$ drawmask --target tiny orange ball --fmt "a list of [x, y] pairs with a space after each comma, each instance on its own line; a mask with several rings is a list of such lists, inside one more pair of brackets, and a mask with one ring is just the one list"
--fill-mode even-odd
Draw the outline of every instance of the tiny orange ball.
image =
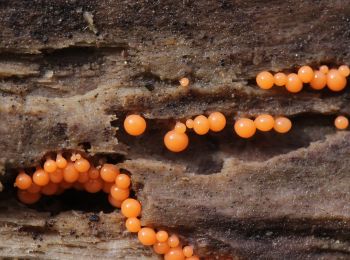
[[199, 115], [194, 119], [194, 123], [193, 130], [199, 135], [204, 135], [208, 132], [210, 128], [210, 124], [208, 118], [203, 115]]
[[130, 193], [129, 189], [122, 189], [118, 187], [116, 186], [118, 185], [113, 185], [111, 188], [110, 192], [111, 196], [117, 200], [122, 201], [123, 201], [128, 198]]
[[218, 112], [214, 112], [210, 114], [208, 118], [210, 130], [214, 132], [218, 132], [223, 130], [225, 128], [226, 124], [226, 119], [224, 115], [222, 113]]
[[320, 90], [324, 88], [326, 86], [327, 82], [327, 76], [323, 73], [320, 71], [315, 71], [314, 74], [314, 76], [310, 83], [311, 88], [315, 89], [316, 90]]
[[124, 123], [124, 128], [126, 132], [130, 135], [134, 136], [138, 136], [142, 134], [143, 134], [146, 129], [146, 122], [144, 118], [139, 115], [134, 114], [126, 117]]
[[44, 166], [45, 167], [43, 167], [46, 172], [51, 173], [55, 172], [57, 168], [57, 166], [56, 161], [52, 160], [53, 159], [49, 159], [45, 161]]
[[338, 69], [338, 70], [344, 77], [348, 77], [350, 74], [350, 70], [348, 66], [346, 65], [341, 65]]
[[186, 127], [190, 129], [192, 129], [194, 126], [194, 121], [191, 119], [187, 119], [185, 125], [186, 123]]
[[185, 258], [184, 253], [183, 255], [183, 250], [179, 247], [174, 247], [176, 248], [171, 248], [164, 256], [164, 260], [184, 260]]
[[183, 248], [183, 252], [185, 256], [186, 257], [191, 257], [193, 254], [193, 247], [191, 246], [186, 246]]
[[175, 247], [179, 246], [180, 242], [180, 241], [177, 235], [171, 235], [168, 239], [168, 244], [171, 248], [175, 248]]
[[246, 118], [241, 118], [235, 122], [234, 129], [237, 134], [238, 135], [243, 138], [248, 138], [252, 137], [255, 133], [256, 131], [256, 127], [253, 120]]
[[49, 177], [51, 182], [55, 183], [59, 183], [62, 182], [63, 178], [63, 170], [59, 168], [57, 168], [55, 172], [51, 173], [49, 173]]
[[273, 75], [269, 72], [268, 71], [264, 71], [262, 72], [261, 72], [257, 75], [256, 80], [258, 86], [263, 89], [269, 89], [273, 87], [274, 83], [274, 79]]
[[298, 76], [303, 83], [310, 83], [314, 76], [314, 72], [312, 68], [309, 66], [302, 66], [298, 71]]
[[263, 115], [259, 115], [254, 121], [254, 123], [257, 129], [264, 132], [269, 131], [272, 129], [273, 129], [274, 123], [274, 119], [271, 115], [265, 114], [261, 114]]
[[279, 133], [285, 133], [289, 132], [292, 126], [292, 124], [290, 120], [288, 118], [284, 117], [279, 117], [275, 119], [274, 130]]
[[179, 82], [182, 87], [188, 87], [189, 85], [189, 79], [185, 77], [181, 79], [180, 78]]
[[18, 198], [22, 203], [30, 205], [31, 204], [33, 204], [40, 200], [41, 196], [41, 194], [39, 193], [31, 193], [27, 191], [23, 190], [18, 190], [17, 194]]
[[347, 127], [348, 129], [349, 123], [349, 119], [344, 116], [339, 116], [335, 119], [334, 123], [337, 129], [342, 130], [346, 129]]
[[329, 70], [328, 66], [324, 65], [322, 65], [321, 67], [320, 65], [319, 71], [326, 75], [329, 71]]
[[136, 233], [140, 231], [141, 229], [141, 223], [139, 219], [134, 217], [127, 219], [125, 224], [128, 231], [134, 233]]
[[128, 218], [133, 217], [137, 217], [140, 215], [141, 211], [141, 206], [140, 202], [134, 199], [130, 198], [124, 200], [121, 206], [121, 211], [124, 216]]
[[186, 125], [180, 122], [177, 122], [175, 125], [174, 130], [179, 133], [185, 133], [186, 131]]
[[108, 198], [108, 200], [111, 205], [117, 208], [121, 208], [122, 201], [119, 201], [115, 200], [109, 193]]
[[102, 168], [100, 170], [100, 174], [102, 179], [107, 182], [113, 182], [115, 181], [118, 174], [119, 174], [119, 170], [115, 165], [111, 164], [104, 164]]
[[69, 162], [66, 167], [63, 171], [63, 177], [65, 181], [69, 183], [73, 183], [78, 180], [79, 176], [79, 173], [74, 166], [74, 163], [70, 162]]
[[120, 174], [116, 177], [115, 182], [116, 186], [122, 189], [126, 189], [129, 188], [129, 187], [131, 183], [130, 177], [128, 175], [124, 174]]
[[77, 171], [81, 173], [82, 172], [86, 172], [90, 169], [90, 165], [89, 161], [83, 158], [81, 158], [79, 159], [74, 162], [74, 166]]
[[332, 69], [328, 72], [327, 77], [327, 85], [329, 89], [336, 92], [340, 91], [344, 89], [347, 83], [347, 80], [338, 70]]
[[20, 189], [23, 190], [29, 189], [32, 184], [32, 180], [31, 176], [30, 176], [23, 171], [21, 171], [17, 176], [15, 182], [15, 186]]
[[43, 187], [42, 186], [41, 193], [48, 196], [50, 196], [56, 194], [56, 193], [58, 189], [58, 185], [55, 183], [49, 182], [48, 184]]
[[96, 179], [100, 178], [100, 174], [99, 170], [92, 166], [92, 168], [91, 166], [88, 172], [89, 176], [90, 179]]
[[299, 78], [297, 74], [293, 73], [292, 73], [287, 76], [287, 81], [286, 86], [285, 86], [288, 91], [292, 93], [296, 93], [301, 91], [303, 87], [303, 83], [300, 78]]
[[183, 133], [180, 133], [174, 130], [168, 132], [167, 133], [164, 137], [164, 143], [167, 149], [173, 152], [180, 152], [186, 149], [188, 145], [189, 141], [187, 134]]
[[99, 178], [97, 179], [90, 179], [86, 182], [83, 184], [86, 191], [90, 193], [96, 193], [100, 191], [102, 189], [103, 185], [103, 181]]
[[160, 231], [158, 231], [156, 235], [157, 240], [160, 242], [166, 242], [168, 240], [168, 236], [169, 237], [167, 232], [162, 230]]
[[144, 245], [149, 246], [153, 245], [157, 242], [156, 238], [156, 234], [154, 230], [151, 228], [145, 227], [140, 230], [139, 230], [138, 234], [138, 238], [140, 242]]
[[60, 153], [58, 154], [57, 155], [56, 160], [56, 164], [58, 168], [62, 169], [66, 167], [67, 165], [67, 161]]
[[49, 175], [49, 174], [42, 169], [37, 169], [34, 173], [32, 179], [33, 177], [33, 182], [39, 186], [44, 186], [48, 184], [50, 180]]
[[156, 242], [153, 246], [154, 251], [158, 254], [166, 254], [170, 249], [170, 248], [167, 242]]
[[276, 73], [274, 76], [274, 84], [278, 86], [285, 86], [287, 82], [287, 77], [285, 73], [284, 73], [278, 72], [280, 73]]

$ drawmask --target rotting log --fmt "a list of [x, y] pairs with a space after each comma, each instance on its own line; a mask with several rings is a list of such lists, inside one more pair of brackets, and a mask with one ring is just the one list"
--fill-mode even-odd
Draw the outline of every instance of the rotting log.
[[[337, 114], [350, 115], [350, 88], [340, 93], [316, 92], [307, 89], [296, 95], [277, 88], [270, 91], [262, 91], [256, 87], [254, 76], [262, 70], [291, 72], [304, 63], [316, 67], [323, 63], [332, 66], [350, 63], [350, 6], [344, 1], [307, 1], [303, 0], [277, 1], [115, 1], [97, 0], [45, 1], [4, 0], [0, 2], [0, 169], [4, 188], [1, 197], [0, 226], [0, 255], [4, 257], [53, 259], [106, 258], [157, 258], [151, 251], [139, 245], [135, 237], [125, 233], [119, 213], [110, 213], [109, 207], [79, 206], [66, 207], [60, 200], [44, 202], [30, 209], [17, 204], [11, 186], [18, 168], [35, 166], [46, 153], [63, 149], [81, 151], [95, 159], [106, 158], [131, 172], [135, 194], [143, 205], [142, 222], [146, 224], [173, 230], [193, 244], [201, 256], [252, 259], [348, 259], [350, 255], [350, 137], [349, 131], [335, 132], [332, 121]], [[178, 120], [217, 110], [229, 117], [229, 127], [222, 133], [200, 137], [190, 134], [190, 149], [180, 154], [169, 154], [162, 144], [163, 135]], [[254, 116], [261, 113], [289, 116], [293, 122], [293, 130], [288, 135], [258, 134], [251, 140], [241, 140], [232, 133], [232, 121], [239, 116]], [[142, 113], [147, 119], [149, 127], [146, 134], [139, 138], [128, 137], [121, 128], [124, 116], [130, 112]], [[178, 79], [188, 75], [191, 83], [189, 91], [179, 88]]]

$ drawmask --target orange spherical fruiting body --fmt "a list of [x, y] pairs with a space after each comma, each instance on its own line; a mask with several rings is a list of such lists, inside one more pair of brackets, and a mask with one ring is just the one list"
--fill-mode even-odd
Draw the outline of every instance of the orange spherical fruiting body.
[[303, 83], [300, 78], [299, 78], [297, 74], [293, 73], [292, 73], [287, 76], [287, 82], [285, 86], [288, 91], [292, 93], [296, 93], [301, 91], [303, 87]]
[[102, 189], [103, 185], [103, 181], [99, 178], [97, 179], [90, 179], [86, 182], [83, 184], [86, 191], [90, 193], [96, 193], [100, 191]]
[[80, 183], [84, 183], [88, 181], [89, 180], [89, 176], [88, 172], [79, 172], [79, 177], [77, 181]]
[[175, 247], [179, 246], [180, 242], [179, 238], [177, 237], [179, 236], [172, 234], [174, 235], [171, 235], [168, 239], [168, 244], [171, 248], [175, 248]]
[[89, 161], [83, 158], [81, 158], [79, 159], [74, 162], [74, 166], [77, 171], [81, 173], [82, 172], [86, 172], [90, 169], [90, 165]]
[[53, 159], [49, 159], [45, 161], [44, 166], [45, 167], [43, 167], [46, 172], [51, 173], [55, 172], [57, 168], [57, 166], [56, 161], [52, 160]]
[[157, 242], [156, 238], [156, 234], [154, 230], [152, 228], [144, 227], [143, 229], [142, 227], [138, 233], [138, 238], [140, 242], [144, 245], [149, 246], [153, 245]]
[[338, 69], [338, 70], [344, 77], [348, 77], [350, 74], [350, 70], [348, 66], [346, 65], [341, 65]]
[[269, 131], [272, 129], [273, 129], [274, 123], [274, 119], [271, 115], [265, 114], [261, 114], [263, 115], [259, 115], [254, 121], [254, 123], [257, 129], [264, 132]]
[[263, 89], [269, 89], [273, 87], [274, 83], [274, 79], [273, 75], [269, 72], [268, 71], [264, 71], [262, 72], [261, 72], [257, 75], [256, 80], [258, 86]]
[[172, 151], [173, 152], [180, 152], [186, 149], [188, 145], [189, 141], [187, 134], [183, 133], [180, 133], [174, 130], [168, 132], [167, 133], [164, 137], [164, 143], [168, 150]]
[[170, 248], [170, 249], [164, 256], [164, 260], [184, 260], [185, 258], [184, 253], [183, 255], [183, 251], [180, 247], [176, 247], [174, 248]]
[[133, 217], [137, 217], [140, 215], [141, 211], [141, 205], [138, 201], [134, 199], [129, 198], [125, 200], [124, 200], [121, 206], [121, 211], [124, 216], [128, 218]]
[[28, 192], [31, 193], [38, 193], [40, 192], [42, 187], [40, 186], [39, 186], [33, 182], [29, 188], [25, 190]]
[[110, 192], [111, 196], [117, 200], [122, 201], [123, 201], [128, 198], [130, 193], [129, 189], [122, 189], [118, 187], [116, 186], [118, 185], [113, 185], [111, 188]]
[[31, 193], [27, 191], [23, 190], [18, 190], [17, 194], [18, 198], [22, 203], [30, 205], [36, 203], [41, 198], [41, 194], [39, 193]]
[[111, 183], [109, 182], [105, 182], [103, 183], [103, 187], [102, 189], [104, 192], [109, 194], [111, 190], [111, 187], [116, 183], [112, 182]]
[[55, 172], [51, 173], [49, 173], [49, 177], [51, 182], [55, 183], [59, 183], [62, 182], [63, 178], [63, 170], [59, 168], [57, 168]]
[[185, 133], [186, 131], [186, 125], [180, 122], [177, 122], [175, 125], [174, 130], [179, 133]]
[[146, 129], [146, 122], [144, 118], [139, 115], [134, 114], [126, 117], [124, 123], [124, 128], [126, 132], [130, 135], [134, 136], [138, 136], [142, 134], [143, 134]]
[[326, 86], [327, 82], [327, 76], [323, 73], [320, 71], [315, 71], [314, 74], [314, 76], [310, 83], [311, 88], [315, 89], [316, 90], [320, 90], [324, 88]]
[[285, 86], [287, 82], [287, 77], [285, 73], [284, 73], [278, 72], [280, 73], [276, 73], [274, 76], [274, 84], [278, 86]]
[[115, 185], [116, 184], [118, 188], [125, 189], [129, 188], [129, 187], [131, 183], [130, 177], [128, 175], [124, 174], [120, 174], [116, 177], [115, 181]]
[[158, 254], [166, 254], [170, 249], [170, 248], [167, 242], [156, 242], [153, 246], [154, 251]]
[[50, 182], [48, 184], [43, 187], [42, 186], [41, 192], [42, 194], [50, 196], [56, 194], [56, 193], [58, 189], [58, 184]]
[[191, 257], [193, 254], [193, 247], [191, 246], [185, 246], [183, 249], [184, 256], [187, 257]]
[[32, 179], [33, 177], [33, 182], [39, 186], [44, 186], [48, 184], [50, 180], [49, 175], [49, 174], [42, 169], [37, 169], [34, 173]]
[[125, 224], [128, 231], [134, 233], [136, 233], [140, 231], [141, 229], [141, 223], [139, 219], [134, 217], [127, 219]]
[[192, 129], [194, 126], [194, 121], [191, 119], [187, 119], [185, 125], [186, 123], [186, 127], [190, 129]]
[[274, 130], [279, 133], [285, 133], [289, 132], [292, 126], [292, 124], [290, 120], [288, 118], [284, 117], [279, 117], [275, 119]]
[[298, 76], [300, 80], [304, 83], [310, 83], [314, 76], [314, 72], [312, 68], [309, 66], [302, 66], [298, 71]]
[[63, 177], [65, 181], [69, 183], [73, 183], [78, 180], [79, 176], [79, 173], [74, 166], [74, 163], [70, 162], [69, 162], [66, 167], [63, 171]]
[[156, 234], [156, 237], [159, 242], [166, 242], [168, 240], [168, 236], [169, 237], [167, 232], [162, 230], [160, 232], [159, 230]]
[[256, 131], [256, 127], [253, 120], [246, 118], [241, 118], [235, 122], [234, 129], [238, 136], [242, 137], [243, 138], [248, 138], [252, 137], [255, 133]]
[[320, 65], [319, 71], [326, 75], [329, 71], [329, 70], [328, 66], [324, 65], [322, 65], [321, 67]]
[[189, 79], [185, 77], [183, 79], [182, 77], [179, 81], [180, 85], [183, 87], [188, 87], [189, 85]]
[[100, 170], [100, 175], [103, 180], [107, 182], [113, 182], [115, 181], [118, 174], [119, 174], [119, 170], [115, 165], [111, 164], [104, 164], [102, 168]]
[[224, 115], [222, 113], [218, 112], [214, 112], [210, 114], [208, 118], [209, 123], [209, 127], [211, 131], [216, 132], [222, 131], [225, 128], [226, 124], [226, 119]]
[[21, 171], [17, 176], [15, 182], [15, 186], [20, 189], [23, 190], [25, 190], [29, 188], [32, 184], [32, 180], [31, 176], [30, 176], [23, 171]]
[[108, 200], [111, 205], [117, 208], [121, 208], [122, 201], [119, 201], [115, 200], [109, 193], [108, 198]]
[[94, 167], [90, 167], [89, 172], [88, 170], [89, 178], [92, 179], [96, 179], [100, 178], [100, 174], [99, 170]]
[[62, 169], [66, 167], [67, 165], [67, 161], [61, 154], [57, 154], [56, 160], [56, 164], [58, 168]]
[[329, 89], [336, 92], [340, 91], [344, 89], [347, 83], [347, 80], [338, 70], [332, 69], [328, 72], [327, 77], [327, 85]]
[[339, 116], [335, 119], [334, 123], [337, 129], [342, 130], [346, 129], [346, 127], [347, 129], [349, 125], [349, 121], [348, 118], [347, 118], [343, 116]]
[[198, 115], [194, 120], [194, 124], [193, 129], [198, 135], [204, 135], [209, 132], [210, 126], [208, 118], [202, 115]]

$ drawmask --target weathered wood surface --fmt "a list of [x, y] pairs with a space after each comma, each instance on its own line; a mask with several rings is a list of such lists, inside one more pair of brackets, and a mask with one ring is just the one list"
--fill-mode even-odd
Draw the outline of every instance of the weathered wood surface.
[[[348, 131], [336, 133], [331, 122], [340, 113], [350, 115], [350, 89], [339, 93], [305, 91], [296, 95], [288, 94], [282, 88], [264, 92], [256, 87], [253, 77], [262, 69], [291, 71], [303, 64], [336, 66], [350, 61], [350, 6], [344, 1], [215, 1], [61, 1], [4, 1], [0, 2], [0, 171], [5, 174], [1, 181], [5, 185], [0, 214], [0, 256], [64, 259], [73, 258], [157, 258], [150, 251], [138, 245], [135, 238], [124, 233], [118, 213], [101, 213], [98, 224], [89, 225], [90, 212], [68, 211], [53, 216], [38, 211], [40, 206], [31, 210], [17, 206], [8, 190], [17, 168], [33, 166], [49, 151], [62, 149], [85, 150], [90, 156], [106, 157], [132, 172], [134, 192], [143, 204], [143, 223], [176, 231], [194, 245], [202, 256], [228, 256], [246, 259], [348, 259], [350, 254], [350, 135]], [[228, 115], [230, 127], [223, 133], [200, 137], [190, 134], [191, 143], [188, 151], [178, 155], [168, 153], [162, 145], [162, 137], [175, 120], [219, 110]], [[295, 126], [289, 135], [260, 134], [248, 141], [237, 138], [232, 132], [232, 120], [241, 115], [253, 116], [263, 112], [291, 117]], [[148, 132], [142, 138], [130, 138], [120, 128], [124, 115], [130, 112], [140, 112], [149, 120]], [[192, 80], [189, 93], [178, 87], [178, 79], [186, 75]], [[44, 239], [34, 239], [29, 229]], [[54, 210], [63, 211], [64, 207], [58, 205]]]

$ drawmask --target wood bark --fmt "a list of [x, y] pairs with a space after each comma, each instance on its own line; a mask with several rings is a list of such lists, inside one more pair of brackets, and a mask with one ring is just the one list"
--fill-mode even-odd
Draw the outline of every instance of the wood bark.
[[[350, 63], [350, 7], [346, 1], [304, 0], [272, 1], [206, 1], [180, 1], [38, 0], [1, 0], [0, 8], [0, 169], [3, 188], [0, 204], [0, 256], [14, 258], [69, 259], [115, 258], [124, 259], [157, 259], [150, 249], [142, 247], [134, 236], [124, 232], [123, 220], [118, 211], [114, 212], [101, 201], [107, 199], [102, 195], [92, 198], [96, 203], [90, 203], [80, 194], [70, 206], [67, 197], [48, 199], [31, 208], [23, 207], [16, 202], [12, 184], [18, 169], [36, 166], [48, 153], [62, 150], [82, 152], [92, 160], [116, 163], [132, 174], [132, 190], [143, 205], [142, 224], [177, 232], [185, 241], [194, 245], [198, 254], [206, 258], [256, 259], [350, 259], [350, 131], [337, 132], [332, 123], [338, 114], [350, 115], [350, 88], [336, 94], [326, 90], [315, 92], [306, 87], [300, 94], [289, 94], [282, 87], [263, 92], [255, 85], [255, 75], [262, 70], [295, 72], [298, 66], [307, 64], [316, 68], [323, 63], [333, 67]], [[165, 149], [161, 139], [175, 121], [219, 110], [228, 117], [228, 128], [221, 133], [198, 136], [190, 133], [190, 148], [181, 154], [172, 154]], [[233, 133], [233, 121], [241, 116], [253, 117], [262, 113], [289, 116], [293, 122], [293, 129], [289, 134], [259, 133], [250, 140], [242, 140]], [[121, 127], [125, 115], [132, 112], [141, 113], [148, 121], [147, 133], [137, 138], [128, 136]], [[179, 87], [178, 79], [188, 76], [191, 81], [189, 91]]]

